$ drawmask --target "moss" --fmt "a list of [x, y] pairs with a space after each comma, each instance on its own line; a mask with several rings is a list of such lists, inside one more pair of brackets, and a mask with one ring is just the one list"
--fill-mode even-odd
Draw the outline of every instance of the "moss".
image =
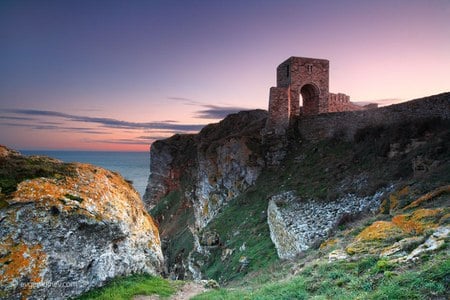
[[84, 199], [81, 197], [73, 195], [72, 194], [66, 193], [64, 196], [69, 199], [72, 200], [76, 201], [81, 203]]
[[17, 189], [17, 185], [24, 180], [42, 177], [49, 178], [62, 179], [68, 176], [74, 176], [75, 174], [73, 164], [68, 164], [46, 157], [38, 157], [36, 156], [28, 157], [17, 155], [3, 157], [0, 161], [0, 187], [2, 192], [7, 196], [11, 195]]
[[203, 207], [202, 211], [202, 215], [205, 217], [208, 216], [209, 212], [209, 204], [210, 203], [206, 202]]
[[0, 198], [0, 209], [5, 208], [9, 206], [9, 203], [5, 200]]
[[329, 239], [325, 241], [320, 245], [319, 249], [324, 249], [332, 247], [338, 242], [338, 239], [332, 238], [333, 239]]

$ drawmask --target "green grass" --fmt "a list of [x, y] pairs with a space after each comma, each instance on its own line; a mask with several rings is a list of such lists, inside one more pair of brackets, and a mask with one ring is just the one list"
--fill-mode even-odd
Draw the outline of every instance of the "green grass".
[[[368, 196], [393, 183], [400, 185], [414, 185], [414, 193], [401, 200], [403, 205], [423, 193], [443, 184], [449, 184], [449, 163], [450, 135], [447, 122], [436, 120], [426, 120], [412, 124], [401, 123], [387, 127], [369, 127], [356, 132], [355, 141], [346, 141], [339, 137], [315, 142], [308, 142], [295, 135], [289, 136], [288, 152], [284, 161], [275, 169], [266, 168], [259, 177], [255, 185], [227, 203], [201, 233], [206, 232], [216, 232], [220, 238], [220, 244], [209, 249], [210, 255], [193, 254], [204, 277], [217, 280], [221, 285], [240, 286], [244, 282], [259, 286], [279, 277], [275, 278], [264, 273], [273, 266], [280, 263], [277, 257], [275, 248], [270, 239], [269, 230], [264, 213], [267, 209], [268, 200], [272, 195], [291, 190], [296, 191], [300, 198], [305, 200], [312, 199], [327, 201], [336, 199], [350, 193], [360, 196]], [[186, 228], [194, 223], [192, 209], [187, 200], [185, 195], [193, 190], [192, 174], [188, 172], [181, 180], [180, 189], [170, 193], [153, 209], [152, 214], [157, 220], [164, 218], [160, 224], [165, 236], [170, 238], [165, 251], [169, 258], [169, 265], [173, 265], [177, 257], [186, 257], [192, 249], [192, 237]], [[358, 293], [359, 289], [365, 293], [373, 293], [373, 289], [382, 287], [381, 282], [364, 281], [361, 276], [370, 268], [373, 277], [383, 277], [384, 273], [391, 274], [396, 267], [372, 258], [353, 265], [357, 271], [352, 275], [344, 275], [339, 269], [331, 270], [331, 276], [337, 277], [325, 280], [318, 290], [312, 292], [306, 287], [306, 293], [327, 297], [333, 293], [335, 288], [346, 287], [347, 292], [341, 295], [352, 297]], [[413, 178], [411, 163], [418, 155], [441, 162], [441, 166], [431, 169], [424, 178]], [[401, 143], [400, 149], [403, 153], [391, 158], [387, 156], [393, 143]], [[412, 150], [405, 151], [413, 138], [423, 142]], [[249, 262], [248, 268], [242, 269], [239, 260], [245, 256]], [[222, 261], [222, 254], [225, 249], [234, 250], [231, 255]], [[249, 293], [258, 295], [256, 291], [239, 290], [235, 293]], [[257, 143], [251, 147], [257, 154], [261, 145]], [[231, 297], [228, 292], [216, 291], [218, 298], [223, 293]], [[189, 148], [187, 157], [191, 157], [193, 149]], [[350, 234], [355, 235], [360, 231], [355, 228]], [[245, 250], [239, 249], [245, 242]], [[276, 289], [284, 290], [277, 285]], [[340, 224], [343, 230], [345, 224]]]
[[67, 163], [63, 163], [46, 157], [38, 157], [32, 156], [30, 157], [13, 155], [5, 158], [0, 158], [0, 196], [7, 197], [16, 190], [19, 183], [27, 179], [31, 179], [40, 177], [55, 178], [63, 178], [66, 176], [71, 176], [75, 174], [73, 165]]
[[[267, 208], [268, 200], [268, 194], [275, 189], [271, 183], [272, 174], [266, 173], [261, 175], [255, 188], [251, 188], [239, 196], [229, 202], [225, 209], [204, 229], [207, 231], [213, 231], [219, 234], [222, 247], [211, 250], [211, 255], [207, 258], [202, 271], [206, 278], [212, 278], [222, 283], [240, 279], [250, 272], [266, 268], [278, 259], [275, 248], [271, 240], [267, 221], [264, 215]], [[234, 253], [224, 260], [220, 259], [224, 248], [234, 249]], [[245, 256], [249, 261], [249, 265], [244, 269], [240, 268], [240, 264], [239, 260]], [[240, 249], [245, 243], [245, 251]]]
[[432, 298], [445, 299], [449, 297], [450, 267], [450, 261], [447, 254], [443, 251], [435, 254], [429, 260], [409, 265], [389, 265], [384, 261], [371, 256], [355, 262], [340, 262], [330, 263], [324, 262], [306, 267], [297, 275], [287, 280], [274, 283], [267, 283], [260, 285], [248, 286], [244, 288], [222, 289], [201, 294], [193, 298], [197, 300], [214, 299], [381, 299], [428, 299]]
[[153, 295], [155, 294], [163, 297], [167, 297], [171, 295], [176, 291], [169, 281], [161, 278], [148, 275], [132, 275], [127, 277], [116, 278], [105, 286], [101, 288], [95, 289], [77, 298], [79, 300], [108, 300], [112, 299], [117, 300], [129, 300], [138, 295]]
[[[261, 218], [261, 212], [266, 211], [269, 198], [273, 195], [284, 191], [293, 190], [303, 199], [315, 199], [325, 201], [334, 200], [350, 192], [362, 196], [372, 195], [381, 188], [403, 177], [406, 183], [411, 181], [411, 160], [419, 153], [430, 154], [436, 146], [443, 149], [436, 157], [445, 161], [449, 157], [445, 153], [449, 146], [438, 139], [429, 139], [426, 144], [403, 156], [391, 159], [386, 156], [385, 146], [396, 141], [390, 138], [392, 131], [400, 132], [406, 125], [400, 124], [391, 128], [368, 128], [359, 132], [355, 143], [336, 139], [323, 140], [317, 143], [299, 142], [298, 137], [292, 137], [286, 158], [276, 170], [265, 169], [258, 179], [255, 185], [228, 203], [204, 230], [218, 232], [222, 246], [212, 250], [208, 258], [198, 258], [203, 261], [202, 274], [207, 278], [212, 278], [223, 284], [241, 280], [249, 273], [265, 269], [278, 260], [275, 249], [270, 239], [267, 218]], [[438, 168], [429, 173], [428, 176], [436, 175], [432, 185], [437, 186], [446, 181], [449, 163], [446, 168]], [[243, 255], [251, 261], [247, 270], [239, 270], [239, 260]], [[225, 248], [234, 249], [233, 254], [222, 262], [221, 255]], [[366, 183], [358, 187], [351, 182], [362, 175], [366, 177]], [[408, 135], [419, 138], [422, 129], [418, 129]], [[429, 124], [425, 120], [424, 124], [415, 124], [417, 128], [428, 128]], [[437, 131], [436, 136], [446, 136], [445, 131]], [[246, 251], [238, 250], [245, 243]], [[437, 120], [436, 125], [443, 126]], [[409, 168], [405, 172], [402, 168]], [[394, 137], [399, 138], [399, 133]], [[431, 187], [425, 187], [426, 191]]]

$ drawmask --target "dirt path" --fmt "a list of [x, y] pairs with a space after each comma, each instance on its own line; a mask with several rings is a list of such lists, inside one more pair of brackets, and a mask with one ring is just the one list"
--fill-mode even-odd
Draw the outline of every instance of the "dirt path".
[[[202, 283], [190, 282], [184, 285], [178, 290], [176, 294], [173, 295], [169, 298], [165, 298], [163, 299], [174, 300], [182, 300], [189, 299], [194, 296], [199, 294], [207, 290]], [[155, 295], [148, 296], [142, 295], [138, 296], [136, 296], [132, 299], [137, 300], [157, 300], [161, 299], [159, 296]]]

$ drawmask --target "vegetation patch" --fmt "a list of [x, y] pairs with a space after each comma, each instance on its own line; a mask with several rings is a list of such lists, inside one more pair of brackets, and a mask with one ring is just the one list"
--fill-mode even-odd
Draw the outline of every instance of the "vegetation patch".
[[[218, 233], [220, 239], [220, 243], [219, 247], [210, 250], [211, 255], [205, 259], [205, 263], [201, 271], [205, 277], [214, 279], [222, 283], [240, 279], [251, 272], [266, 268], [278, 259], [275, 248], [271, 240], [266, 217], [266, 211], [268, 203], [268, 195], [274, 191], [272, 173], [266, 172], [259, 177], [256, 185], [237, 197], [230, 201], [218, 216], [212, 220], [204, 230]], [[232, 253], [228, 255], [223, 255], [227, 253]]]
[[65, 194], [64, 196], [69, 199], [72, 200], [76, 201], [81, 203], [84, 199], [81, 197], [70, 194]]
[[75, 174], [73, 165], [67, 163], [63, 163], [57, 160], [42, 156], [31, 156], [31, 157], [16, 155], [5, 156], [0, 158], [0, 191], [7, 197], [17, 189], [17, 185], [24, 180], [37, 178], [41, 177], [61, 179], [67, 176], [74, 176]]
[[409, 299], [448, 299], [449, 291], [450, 260], [444, 252], [431, 257], [427, 262], [422, 261], [411, 265], [403, 265], [393, 264], [385, 260], [380, 260], [372, 256], [366, 257], [354, 262], [336, 262], [332, 263], [320, 262], [303, 268], [301, 272], [287, 280], [274, 283], [265, 283], [261, 285], [254, 285], [230, 290], [224, 289], [204, 293], [193, 298], [197, 300], [212, 299]]
[[175, 292], [174, 286], [167, 280], [158, 277], [147, 275], [132, 275], [132, 276], [116, 278], [103, 287], [102, 288], [94, 289], [75, 299], [82, 300], [108, 300], [112, 299], [119, 300], [130, 300], [137, 295], [158, 295], [163, 297], [167, 297], [171, 295]]

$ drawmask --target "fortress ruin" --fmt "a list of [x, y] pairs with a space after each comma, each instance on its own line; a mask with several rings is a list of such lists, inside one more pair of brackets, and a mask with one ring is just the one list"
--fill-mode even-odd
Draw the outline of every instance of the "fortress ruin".
[[268, 107], [269, 115], [266, 128], [267, 133], [283, 134], [295, 117], [335, 112], [362, 110], [370, 108], [376, 108], [377, 104], [373, 104], [366, 106], [359, 106], [351, 102], [349, 96], [342, 93], [333, 94], [329, 92], [329, 61], [324, 59], [299, 57], [291, 57], [277, 67], [277, 87], [270, 87], [269, 109]]

